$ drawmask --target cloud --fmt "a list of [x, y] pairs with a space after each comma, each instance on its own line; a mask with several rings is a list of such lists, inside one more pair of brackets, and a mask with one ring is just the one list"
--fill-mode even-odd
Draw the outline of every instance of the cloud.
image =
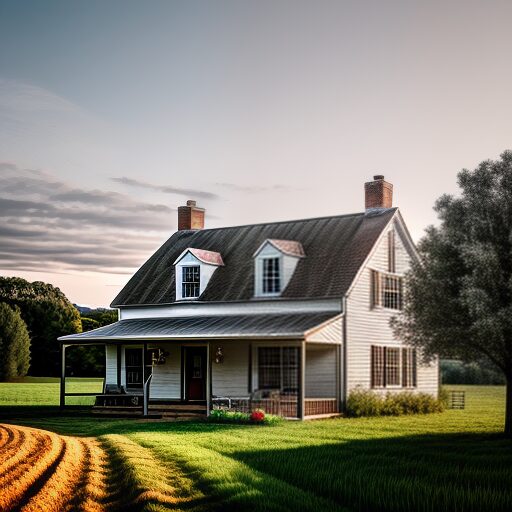
[[81, 188], [58, 179], [49, 173], [33, 169], [25, 169], [8, 162], [0, 162], [0, 269], [12, 271], [41, 271], [58, 273], [89, 270], [95, 272], [130, 274], [143, 263], [176, 226], [176, 210], [165, 205], [141, 202], [126, 194], [105, 190]]
[[163, 185], [156, 185], [147, 182], [126, 177], [113, 177], [111, 180], [118, 183], [129, 186], [143, 188], [165, 193], [185, 196], [189, 198], [218, 199], [218, 195], [210, 192], [194, 190]]
[[253, 193], [266, 193], [274, 191], [287, 191], [294, 190], [294, 188], [289, 186], [276, 184], [277, 185], [265, 186], [256, 186], [258, 185], [250, 186], [238, 185], [238, 184], [222, 182], [218, 182], [214, 184], [218, 187], [238, 192]]

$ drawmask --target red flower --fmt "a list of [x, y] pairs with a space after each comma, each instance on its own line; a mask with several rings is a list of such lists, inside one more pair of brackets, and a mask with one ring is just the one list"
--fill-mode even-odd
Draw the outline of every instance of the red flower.
[[260, 409], [255, 409], [251, 414], [250, 418], [252, 422], [254, 422], [259, 423], [264, 421], [265, 417], [265, 413], [264, 411]]

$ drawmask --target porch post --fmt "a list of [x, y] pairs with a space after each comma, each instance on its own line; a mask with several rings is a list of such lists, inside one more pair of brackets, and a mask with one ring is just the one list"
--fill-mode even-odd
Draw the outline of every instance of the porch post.
[[60, 389], [60, 408], [64, 408], [65, 404], [65, 376], [66, 364], [65, 357], [66, 345], [62, 344], [61, 345], [61, 366]]
[[207, 354], [206, 377], [206, 412], [208, 417], [210, 415], [211, 401], [211, 394], [212, 390], [211, 385], [211, 367], [210, 346], [210, 342], [208, 342], [207, 347]]
[[336, 392], [337, 412], [341, 412], [342, 404], [342, 374], [341, 376], [342, 368], [342, 347], [338, 344], [336, 347], [335, 358], [336, 356], [336, 363], [335, 367], [336, 371]]
[[143, 343], [142, 362], [143, 370], [142, 374], [143, 384], [143, 416], [148, 416], [149, 394], [146, 388], [146, 361], [147, 343]]
[[300, 419], [304, 419], [305, 415], [305, 376], [306, 354], [306, 343], [304, 339], [301, 343], [300, 351], [299, 366], [299, 379], [298, 386], [297, 409], [297, 417]]
[[121, 386], [122, 379], [121, 378], [121, 353], [122, 347], [119, 343], [116, 348], [117, 354], [117, 360], [116, 358], [117, 364], [117, 385], [119, 389]]

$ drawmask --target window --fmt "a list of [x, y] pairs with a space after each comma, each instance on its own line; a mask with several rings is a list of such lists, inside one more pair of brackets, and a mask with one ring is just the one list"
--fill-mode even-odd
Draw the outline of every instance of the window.
[[386, 347], [385, 354], [385, 370], [386, 386], [400, 386], [400, 349], [396, 348]]
[[402, 348], [402, 383], [403, 387], [417, 387], [417, 368], [416, 353], [416, 349], [410, 348]]
[[416, 349], [380, 346], [371, 346], [371, 388], [383, 388], [391, 386], [416, 387], [417, 372]]
[[398, 310], [402, 309], [403, 282], [403, 278], [399, 276], [378, 272], [372, 269], [371, 274], [371, 303], [372, 307], [381, 306], [385, 308]]
[[258, 350], [258, 385], [259, 389], [274, 389], [279, 390], [284, 393], [297, 393], [298, 389], [299, 363], [299, 347], [260, 347]]
[[280, 270], [280, 258], [264, 258], [262, 262], [263, 264], [263, 294], [271, 294], [280, 293], [281, 289]]
[[195, 298], [199, 297], [200, 287], [200, 266], [183, 266], [182, 269], [182, 298]]

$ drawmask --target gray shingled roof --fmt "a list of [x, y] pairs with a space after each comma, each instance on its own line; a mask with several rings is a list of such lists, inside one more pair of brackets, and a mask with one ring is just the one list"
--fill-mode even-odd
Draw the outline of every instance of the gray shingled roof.
[[112, 306], [173, 303], [175, 299], [175, 279], [173, 263], [184, 250], [192, 247], [221, 253], [225, 266], [217, 268], [199, 301], [241, 301], [253, 299], [254, 293], [254, 264], [252, 255], [266, 239], [296, 240], [302, 244], [306, 257], [300, 260], [288, 285], [280, 296], [287, 299], [304, 298], [341, 298], [348, 289], [357, 272], [384, 228], [395, 213], [396, 208], [375, 210], [371, 212], [294, 221], [200, 230], [184, 230], [174, 233], [134, 275], [113, 301]]
[[331, 312], [329, 313], [290, 314], [267, 314], [198, 316], [169, 318], [131, 319], [124, 320], [87, 332], [60, 337], [59, 341], [66, 343], [85, 343], [97, 340], [111, 340], [134, 341], [148, 338], [153, 340], [158, 339], [179, 340], [188, 339], [257, 337], [258, 339], [271, 338], [288, 338], [301, 339], [306, 331], [321, 324], [338, 314]]

